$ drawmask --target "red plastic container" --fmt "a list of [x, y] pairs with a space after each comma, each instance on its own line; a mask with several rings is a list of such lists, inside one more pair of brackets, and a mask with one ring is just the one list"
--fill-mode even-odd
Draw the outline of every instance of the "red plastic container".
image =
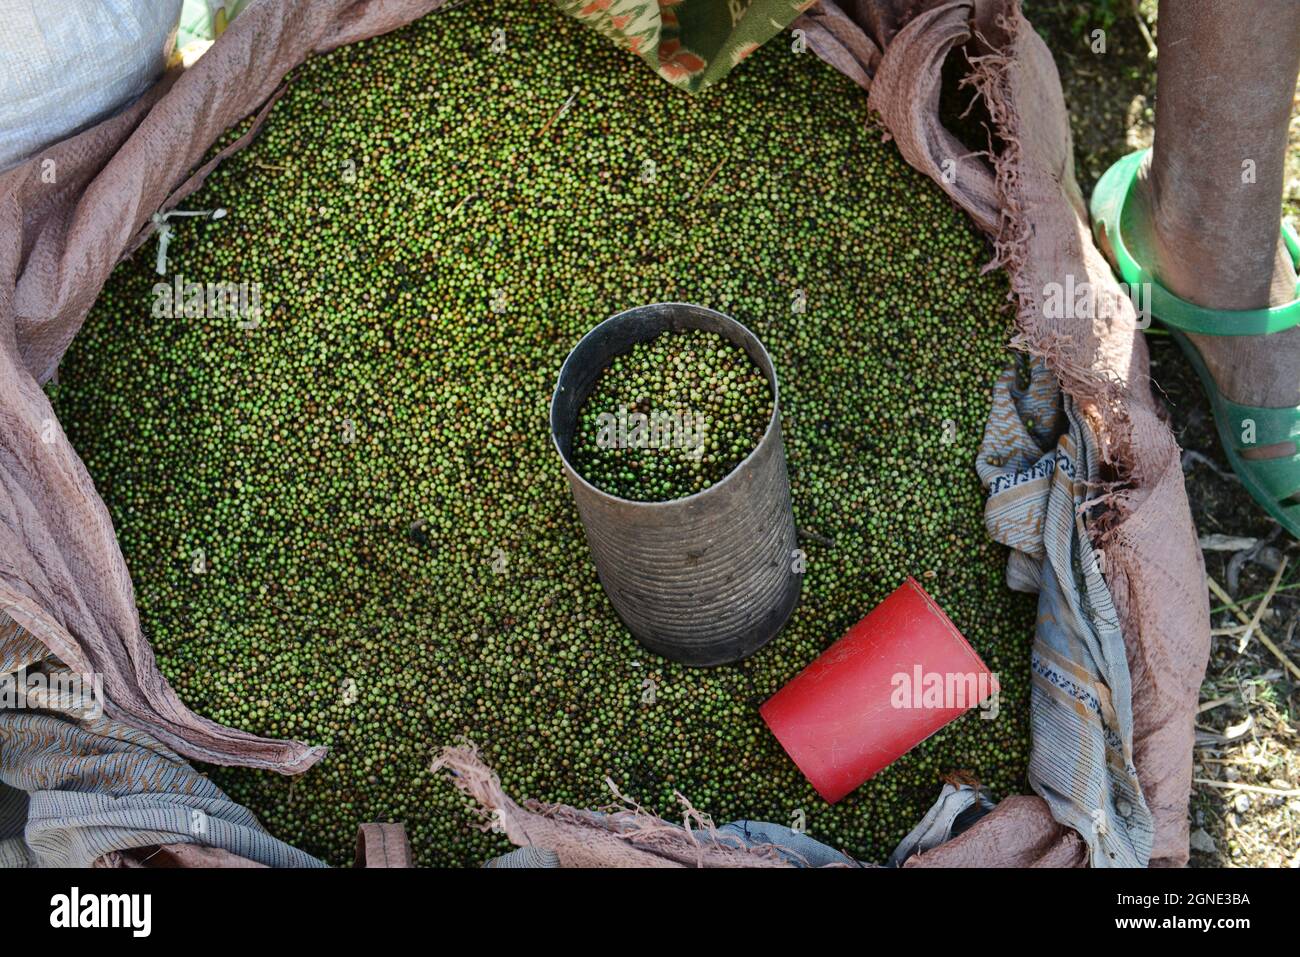
[[761, 716], [804, 775], [827, 802], [836, 803], [889, 764], [960, 715], [998, 692], [997, 680], [939, 606], [911, 577], [760, 708]]

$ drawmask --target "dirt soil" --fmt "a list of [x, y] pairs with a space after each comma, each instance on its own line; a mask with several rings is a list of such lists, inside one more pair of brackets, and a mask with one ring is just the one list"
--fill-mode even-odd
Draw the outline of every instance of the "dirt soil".
[[[1300, 683], [1281, 657], [1265, 647], [1265, 638], [1289, 661], [1300, 664], [1300, 545], [1259, 509], [1232, 474], [1221, 451], [1209, 405], [1194, 374], [1168, 335], [1158, 328], [1148, 333], [1154, 386], [1165, 399], [1184, 458], [1187, 487], [1210, 578], [1237, 603], [1241, 616], [1211, 589], [1213, 648], [1198, 717], [1191, 820], [1193, 866], [1300, 866]], [[1127, 0], [1024, 0], [1025, 13], [1050, 46], [1061, 74], [1073, 130], [1078, 178], [1086, 196], [1107, 166], [1131, 150], [1151, 145], [1157, 63], [1146, 35], [1157, 36], [1155, 0], [1144, 0], [1136, 7]], [[1293, 225], [1300, 221], [1300, 91], [1298, 87], [1284, 204]], [[1104, 30], [1105, 50], [1098, 50], [1096, 30]], [[1258, 622], [1248, 635], [1248, 623], [1258, 615]]]

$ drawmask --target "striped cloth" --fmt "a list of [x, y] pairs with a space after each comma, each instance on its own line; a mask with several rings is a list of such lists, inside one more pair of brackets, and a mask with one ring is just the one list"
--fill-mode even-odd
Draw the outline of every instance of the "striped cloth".
[[1130, 675], [1118, 616], [1087, 532], [1085, 502], [1092, 497], [1099, 481], [1100, 453], [1094, 435], [1068, 396], [1063, 396], [1053, 374], [1040, 364], [1005, 372], [994, 387], [993, 406], [977, 461], [978, 474], [989, 493], [985, 516], [989, 535], [1012, 549], [1006, 578], [1013, 589], [1039, 593], [1038, 616], [1031, 658], [1031, 730], [1030, 785], [1048, 804], [1056, 820], [1077, 830], [1088, 844], [1093, 867], [1148, 865], [1154, 837], [1152, 815], [1143, 797], [1133, 759], [1133, 724]]
[[229, 800], [223, 791], [150, 735], [99, 714], [90, 701], [27, 694], [34, 674], [46, 679], [71, 675], [30, 634], [0, 612], [0, 681], [5, 681], [0, 698], [0, 867], [87, 867], [111, 852], [166, 844], [189, 843], [219, 848], [269, 867], [323, 867], [323, 862], [268, 835], [249, 810]]

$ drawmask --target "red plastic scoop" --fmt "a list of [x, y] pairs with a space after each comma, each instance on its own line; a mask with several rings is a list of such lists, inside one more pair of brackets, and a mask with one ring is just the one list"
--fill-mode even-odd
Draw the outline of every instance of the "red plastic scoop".
[[994, 696], [998, 690], [997, 680], [939, 606], [914, 579], [910, 578], [760, 708], [761, 716], [804, 775], [827, 802], [837, 802], [903, 754], [967, 710]]

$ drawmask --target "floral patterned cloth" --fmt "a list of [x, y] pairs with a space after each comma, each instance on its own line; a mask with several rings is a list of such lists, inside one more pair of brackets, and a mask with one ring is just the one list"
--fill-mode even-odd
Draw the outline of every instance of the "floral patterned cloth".
[[817, 0], [554, 0], [558, 7], [642, 58], [664, 79], [690, 92], [697, 92], [718, 81], [765, 42], [785, 28]]

